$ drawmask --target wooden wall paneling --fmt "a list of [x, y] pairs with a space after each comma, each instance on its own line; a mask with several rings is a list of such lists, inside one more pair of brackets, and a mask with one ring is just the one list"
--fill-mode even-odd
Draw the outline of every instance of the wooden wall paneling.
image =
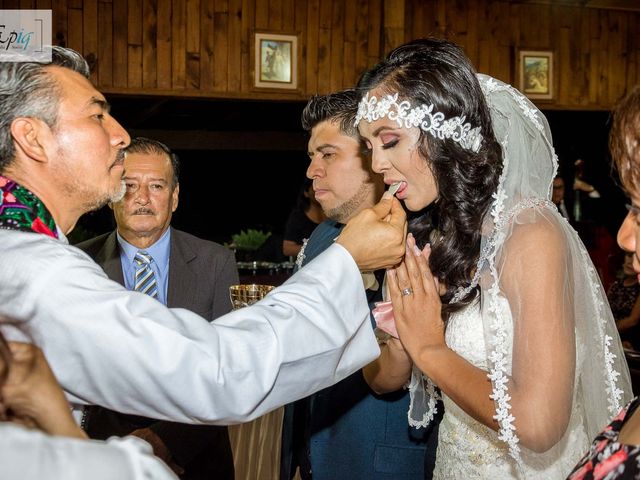
[[[634, 85], [640, 85], [640, 35], [637, 30], [637, 28], [631, 28], [630, 26], [628, 34], [630, 50], [629, 59], [629, 63], [630, 67], [628, 72], [629, 74], [627, 81], [627, 86], [626, 91], [630, 91]], [[632, 26], [640, 25], [640, 13], [635, 13], [630, 16], [629, 25]]]
[[480, 26], [478, 33], [478, 49], [479, 53], [475, 67], [480, 73], [491, 74], [491, 58], [493, 54], [492, 50], [494, 41], [489, 27], [490, 25], [490, 10], [485, 1], [478, 10], [478, 22]]
[[[639, 14], [629, 14], [627, 18], [627, 26], [625, 42], [627, 51], [626, 56], [627, 68], [625, 82], [625, 92], [631, 89], [631, 87], [639, 83], [637, 67], [638, 58], [637, 54], [639, 45], [640, 36], [633, 27], [640, 19]], [[619, 92], [619, 96], [621, 96], [623, 92]], [[614, 101], [618, 101], [617, 97]]]
[[600, 41], [600, 22], [599, 20], [600, 12], [592, 8], [587, 15], [588, 19], [589, 39], [588, 47], [589, 55], [589, 63], [587, 73], [589, 79], [588, 92], [588, 100], [590, 104], [597, 105], [599, 97], [598, 90], [600, 70], [599, 71], [600, 61], [600, 51], [599, 47]]
[[186, 0], [172, 0], [171, 32], [172, 32], [171, 40], [172, 66], [172, 89], [184, 89], [186, 86], [186, 33], [185, 29], [186, 23]]
[[601, 105], [606, 104], [609, 87], [609, 68], [608, 70], [609, 43], [608, 12], [604, 11], [599, 13], [598, 17], [599, 27], [599, 42], [596, 48], [599, 52], [599, 57], [597, 77], [598, 79], [597, 103]]
[[58, 0], [52, 4], [52, 39], [57, 45], [64, 46], [68, 46], [67, 30], [68, 22], [68, 5], [66, 0]]
[[571, 39], [572, 44], [572, 48], [575, 52], [575, 68], [573, 75], [579, 96], [574, 96], [577, 104], [587, 106], [589, 105], [589, 79], [588, 74], [590, 63], [589, 51], [588, 50], [590, 34], [588, 9], [580, 9], [574, 20], [574, 27], [577, 31]]
[[509, 37], [508, 28], [505, 28], [509, 20], [509, 9], [505, 8], [504, 2], [495, 1], [490, 2], [489, 17], [489, 29], [493, 42], [490, 60], [489, 74], [505, 82], [509, 83], [511, 79], [512, 49], [509, 43]]
[[307, 86], [306, 77], [307, 70], [306, 68], [307, 54], [307, 41], [306, 30], [308, 14], [308, 2], [298, 1], [294, 2], [295, 13], [293, 30], [298, 34], [298, 89], [306, 99]]
[[[469, 8], [467, 0], [454, 0], [449, 3], [446, 16], [447, 20], [447, 38], [464, 48], [468, 45], [467, 37], [468, 27], [468, 12]], [[504, 11], [508, 16], [509, 9], [505, 7]], [[509, 29], [502, 29], [508, 31], [508, 30]]]
[[625, 91], [625, 87], [627, 76], [627, 70], [629, 66], [627, 54], [626, 33], [628, 27], [627, 23], [628, 13], [617, 11], [609, 11], [609, 40], [608, 44], [609, 54], [609, 82], [606, 102], [609, 104], [614, 104], [620, 95], [620, 93]]
[[317, 47], [318, 53], [317, 61], [318, 65], [317, 80], [317, 89], [319, 94], [325, 94], [329, 92], [331, 88], [331, 80], [330, 76], [331, 70], [331, 44], [332, 6], [333, 2], [338, 0], [321, 0], [320, 3], [318, 38], [318, 43]]
[[332, 92], [343, 88], [344, 82], [343, 78], [344, 60], [344, 3], [338, 0], [333, 2], [332, 9], [331, 31], [330, 78], [330, 84], [329, 91]]
[[554, 15], [563, 13], [556, 13], [560, 7], [560, 12], [570, 12], [570, 10], [562, 10], [562, 7], [552, 6], [549, 8], [543, 8], [539, 13], [535, 15], [530, 19], [531, 29], [537, 33], [536, 42], [539, 47], [545, 49], [553, 49], [553, 34], [551, 30], [553, 23]]
[[19, 9], [35, 9], [35, 0], [20, 0], [19, 5]]
[[127, 7], [127, 41], [128, 45], [127, 52], [127, 88], [134, 89], [142, 87], [142, 0], [128, 0]]
[[383, 9], [382, 0], [369, 0], [368, 14], [367, 18], [368, 22], [367, 63], [370, 66], [375, 64], [389, 52], [384, 50], [382, 35], [383, 21]]
[[143, 40], [142, 45], [142, 87], [146, 89], [152, 89], [158, 87], [158, 28], [157, 3], [147, 0], [142, 4], [142, 36]]
[[235, 47], [228, 44], [228, 28], [229, 30], [228, 19], [229, 13], [227, 0], [215, 0], [214, 5], [214, 56], [213, 87], [214, 91], [228, 91], [228, 49]]
[[383, 4], [383, 23], [382, 27], [383, 33], [383, 49], [379, 56], [381, 57], [394, 48], [404, 43], [405, 23], [405, 0], [385, 0]]
[[[467, 11], [467, 30], [464, 47], [466, 53], [473, 65], [477, 68], [478, 56], [479, 56], [478, 41], [478, 32], [479, 28], [483, 28], [479, 24], [479, 0], [469, 0]], [[518, 19], [513, 17], [513, 13], [510, 9], [510, 21], [513, 25], [519, 25]]]
[[425, 7], [423, 2], [417, 3], [411, 0], [408, 0], [405, 5], [405, 23], [407, 27], [405, 33], [404, 42], [408, 41], [416, 37], [415, 31], [421, 26], [424, 21], [424, 17], [420, 15], [421, 8]]
[[547, 5], [520, 5], [519, 8], [521, 13], [520, 32], [521, 30], [520, 48], [533, 49], [551, 48], [549, 41], [549, 25], [551, 21], [550, 15], [551, 7]]
[[255, 0], [255, 26], [256, 30], [262, 30], [264, 31], [269, 29], [269, 0]]
[[[157, 55], [156, 82], [159, 89], [164, 90], [170, 90], [172, 87], [172, 82], [173, 76], [172, 71], [174, 67], [172, 53], [173, 45], [173, 33], [171, 25], [172, 21], [172, 10], [173, 8], [171, 0], [157, 0], [156, 8], [157, 14], [157, 25], [156, 54]], [[145, 0], [150, 2], [153, 0]]]
[[[283, 32], [288, 33], [295, 32], [296, 17], [295, 0], [281, 0], [282, 22], [282, 27]], [[306, 2], [299, 1], [296, 3], [304, 3]]]
[[344, 15], [344, 33], [343, 56], [342, 73], [343, 71], [343, 88], [354, 86], [360, 73], [356, 71], [356, 56], [357, 34], [356, 26], [358, 13], [357, 10], [357, 4], [355, 1], [345, 2]]
[[185, 79], [187, 89], [200, 89], [200, 0], [186, 0], [186, 79]]
[[[429, 36], [447, 38], [461, 45], [477, 69], [515, 84], [516, 51], [521, 48], [555, 50], [556, 99], [545, 103], [545, 108], [571, 108], [608, 109], [632, 85], [640, 82], [640, 13], [627, 11], [569, 5], [523, 3], [507, 0], [227, 0], [0, 0], [2, 8], [52, 8], [54, 41], [82, 52], [93, 67], [94, 79], [106, 91], [185, 94], [218, 97], [303, 98], [352, 86], [362, 72], [377, 62], [392, 48], [411, 39]], [[259, 91], [253, 88], [253, 43], [255, 30], [299, 34], [299, 89], [294, 92]]]
[[555, 53], [555, 77], [554, 81], [556, 92], [554, 103], [558, 105], [565, 105], [572, 102], [578, 102], [581, 95], [580, 88], [580, 81], [576, 72], [580, 47], [577, 42], [579, 38], [579, 22], [580, 8], [559, 6], [552, 9], [552, 22], [549, 29], [551, 37], [550, 43]]
[[229, 25], [229, 33], [228, 58], [227, 63], [228, 67], [227, 88], [230, 92], [236, 92], [240, 91], [242, 83], [242, 11], [242, 0], [229, 0], [229, 13], [228, 17]]
[[214, 0], [201, 0], [200, 5], [200, 90], [205, 91], [213, 91], [213, 81], [215, 65], [214, 50]]
[[113, 0], [113, 86], [119, 88], [123, 88], [127, 86], [127, 0]]
[[282, 4], [282, 0], [263, 0], [268, 3], [268, 29], [271, 31], [278, 32], [283, 30], [283, 15], [291, 14], [293, 12], [283, 12]]
[[113, 83], [113, 6], [110, 0], [101, 0], [98, 4], [97, 19], [99, 20], [97, 25], [98, 29], [97, 33], [100, 40], [97, 45], [98, 63], [98, 82], [101, 87], [111, 87]]
[[98, 15], [97, 0], [85, 0], [83, 4], [83, 55], [87, 61], [91, 70], [91, 81], [96, 85], [98, 81], [98, 66], [97, 62], [98, 58]]
[[20, 0], [4, 0], [3, 5], [3, 9], [19, 9], [20, 7]]
[[555, 104], [564, 104], [569, 103], [568, 99], [577, 94], [575, 91], [578, 87], [574, 81], [574, 72], [572, 68], [571, 36], [572, 32], [570, 28], [566, 26], [561, 26], [558, 31], [559, 41], [555, 42], [555, 79], [554, 83], [555, 95]]
[[405, 22], [406, 28], [404, 38], [404, 43], [411, 40], [424, 37], [426, 32], [430, 31], [434, 22], [434, 2], [425, 2], [417, 0], [406, 0], [404, 9], [405, 15]]
[[491, 50], [492, 46], [490, 40], [484, 38], [478, 39], [478, 52], [479, 52], [476, 63], [474, 65], [477, 71], [481, 73], [490, 74], [490, 62]]
[[255, 0], [242, 0], [241, 36], [241, 92], [250, 92], [253, 85], [254, 72], [252, 67], [253, 57], [254, 30], [255, 18]]
[[356, 28], [355, 63], [356, 77], [358, 77], [369, 67], [368, 52], [368, 21], [367, 23], [369, 5], [368, 0], [357, 0], [357, 15]]
[[572, 40], [574, 47], [578, 52], [578, 60], [574, 76], [579, 77], [580, 89], [580, 104], [586, 107], [590, 104], [589, 96], [590, 84], [589, 72], [591, 61], [589, 48], [590, 38], [590, 22], [588, 10], [584, 9], [579, 16], [579, 34]]
[[[52, 10], [52, 1], [50, 0], [37, 0], [36, 3], [35, 8], [38, 9], [48, 9]], [[55, 27], [55, 23], [52, 18], [52, 27]], [[52, 31], [52, 36], [53, 34], [55, 39], [55, 31], [56, 30]]]
[[448, 0], [436, 0], [434, 7], [434, 29], [430, 35], [440, 38], [447, 38], [447, 29], [448, 29], [446, 12]]
[[81, 9], [69, 8], [66, 13], [68, 26], [67, 41], [66, 46], [80, 53], [83, 51], [83, 13]]
[[[634, 40], [636, 48], [635, 49], [635, 58], [636, 72], [634, 85], [640, 85], [640, 36], [636, 31], [635, 35]], [[634, 25], [640, 25], [640, 13], [634, 15], [635, 19], [631, 24]]]
[[317, 94], [319, 85], [319, 45], [320, 25], [319, 21], [320, 13], [320, 0], [309, 0], [307, 14], [306, 45], [306, 59], [304, 67], [306, 72], [304, 91], [309, 95]]

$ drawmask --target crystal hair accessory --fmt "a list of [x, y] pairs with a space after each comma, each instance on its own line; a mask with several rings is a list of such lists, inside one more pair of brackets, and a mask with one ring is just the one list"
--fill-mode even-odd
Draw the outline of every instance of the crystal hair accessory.
[[465, 149], [478, 153], [483, 139], [479, 127], [472, 128], [471, 123], [465, 123], [466, 116], [457, 116], [447, 119], [443, 113], [434, 111], [434, 104], [427, 105], [425, 104], [412, 108], [410, 102], [406, 100], [398, 102], [398, 93], [387, 95], [379, 99], [367, 93], [359, 103], [358, 110], [355, 121], [356, 127], [363, 118], [370, 123], [383, 117], [387, 117], [396, 122], [401, 127], [409, 128], [418, 127], [422, 130], [429, 133], [435, 138], [444, 139], [451, 139], [458, 143]]

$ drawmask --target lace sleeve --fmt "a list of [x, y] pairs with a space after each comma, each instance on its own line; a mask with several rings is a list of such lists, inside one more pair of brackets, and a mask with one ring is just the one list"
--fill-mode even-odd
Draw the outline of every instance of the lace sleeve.
[[[508, 238], [495, 261], [494, 272], [487, 271], [482, 281], [488, 293], [482, 300], [482, 313], [485, 330], [492, 332], [488, 345], [490, 372], [489, 377], [494, 385], [492, 397], [496, 405], [496, 419], [500, 425], [500, 436], [513, 446], [514, 428], [521, 443], [530, 449], [540, 452], [547, 450], [561, 438], [567, 427], [571, 411], [575, 373], [575, 294], [567, 264], [567, 250], [558, 220], [544, 213], [544, 208], [530, 207], [516, 216], [510, 224]], [[512, 319], [513, 341], [509, 342], [507, 328], [509, 320], [501, 317], [510, 313]], [[498, 304], [506, 298], [509, 306], [508, 312]]]

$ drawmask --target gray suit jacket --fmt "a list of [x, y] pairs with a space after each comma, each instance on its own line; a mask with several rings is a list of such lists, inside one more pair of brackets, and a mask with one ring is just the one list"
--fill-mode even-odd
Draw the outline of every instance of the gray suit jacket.
[[[232, 306], [229, 295], [229, 285], [240, 283], [233, 252], [219, 244], [201, 239], [173, 228], [171, 232], [167, 305], [173, 308], [186, 308], [210, 321], [230, 311]], [[107, 438], [112, 435], [125, 435], [138, 428], [150, 427], [163, 441], [179, 465], [185, 469], [185, 479], [204, 478], [234, 479], [233, 460], [226, 427], [187, 425], [173, 422], [155, 421], [135, 416], [122, 414], [98, 407], [92, 407], [86, 419], [86, 429], [91, 438]], [[116, 233], [114, 231], [75, 245], [88, 254], [102, 267], [109, 278], [125, 285]]]
[[[233, 252], [220, 245], [172, 228], [171, 235], [167, 306], [173, 308], [186, 308], [211, 321], [231, 310], [228, 286], [239, 283], [235, 259]], [[104, 270], [108, 277], [124, 285], [124, 280], [117, 240], [115, 231], [80, 243], [76, 246], [90, 255]]]

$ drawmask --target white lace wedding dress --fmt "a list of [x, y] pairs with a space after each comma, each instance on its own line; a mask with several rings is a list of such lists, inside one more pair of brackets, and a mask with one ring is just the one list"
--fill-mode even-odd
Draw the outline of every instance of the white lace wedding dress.
[[[451, 400], [443, 394], [444, 415], [439, 428], [439, 436], [434, 479], [518, 479], [525, 478], [551, 480], [565, 478], [588, 448], [589, 441], [581, 421], [583, 414], [582, 401], [574, 396], [572, 414], [567, 430], [562, 440], [550, 450], [542, 454], [537, 454], [521, 446], [521, 456], [523, 464], [520, 468], [509, 454], [507, 445], [498, 439], [498, 434], [469, 416]], [[451, 316], [447, 325], [446, 338], [447, 345], [475, 366], [486, 370], [487, 355], [479, 306], [478, 302]], [[503, 299], [502, 306], [506, 314], [502, 317], [509, 320], [506, 328], [510, 348], [513, 344], [511, 318], [507, 301]]]

